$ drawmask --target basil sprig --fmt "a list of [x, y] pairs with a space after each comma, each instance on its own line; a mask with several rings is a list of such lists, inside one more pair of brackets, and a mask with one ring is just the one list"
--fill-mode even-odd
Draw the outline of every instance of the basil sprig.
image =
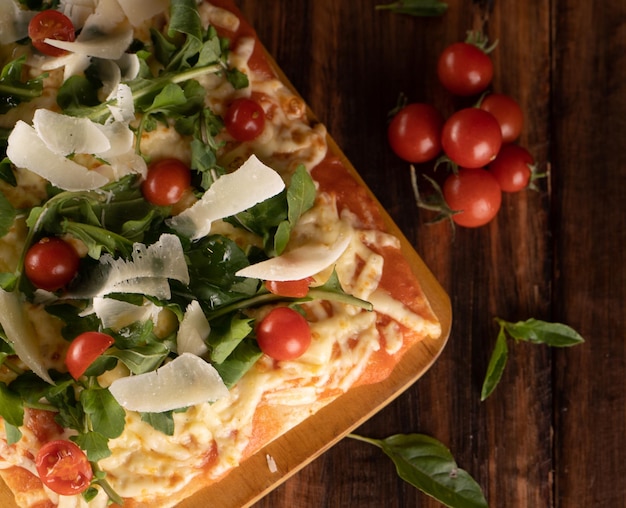
[[368, 438], [355, 434], [349, 434], [348, 437], [369, 443], [380, 448], [394, 462], [398, 475], [405, 481], [447, 506], [453, 508], [487, 508], [487, 502], [480, 486], [465, 470], [459, 468], [449, 450], [440, 442], [432, 437], [421, 434], [396, 434], [383, 439]]
[[499, 325], [499, 331], [494, 349], [491, 355], [481, 392], [481, 400], [483, 401], [491, 395], [500, 381], [508, 360], [508, 337], [518, 341], [523, 341], [535, 344], [543, 344], [554, 347], [569, 347], [583, 343], [584, 339], [576, 330], [564, 324], [544, 321], [532, 318], [527, 320], [513, 323], [496, 317], [496, 321]]

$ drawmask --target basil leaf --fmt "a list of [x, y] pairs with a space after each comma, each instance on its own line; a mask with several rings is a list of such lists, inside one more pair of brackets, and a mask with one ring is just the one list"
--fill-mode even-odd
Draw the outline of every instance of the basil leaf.
[[392, 459], [401, 478], [428, 495], [449, 507], [456, 508], [487, 508], [487, 503], [481, 488], [473, 478], [465, 471], [459, 468], [450, 452], [442, 443], [431, 437], [422, 434], [394, 435], [381, 440], [350, 434], [349, 437], [370, 443], [382, 449], [384, 453]]
[[499, 319], [497, 320], [514, 339], [526, 341], [539, 344], [544, 344], [555, 347], [570, 347], [584, 342], [583, 337], [572, 328], [564, 324], [548, 322], [532, 318], [527, 320], [514, 323], [504, 321]]
[[490, 396], [495, 389], [501, 378], [508, 359], [508, 351], [507, 338], [503, 328], [500, 328], [495, 347], [493, 351], [488, 365], [487, 372], [481, 391], [481, 401], [483, 401]]

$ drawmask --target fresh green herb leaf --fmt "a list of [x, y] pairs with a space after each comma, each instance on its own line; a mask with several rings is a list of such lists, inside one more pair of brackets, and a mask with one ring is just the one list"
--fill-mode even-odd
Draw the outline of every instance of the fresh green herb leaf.
[[212, 363], [223, 363], [226, 359], [245, 338], [252, 332], [251, 319], [240, 317], [235, 315], [228, 319], [224, 319], [211, 323], [211, 331], [208, 340], [210, 348], [210, 358]]
[[189, 300], [195, 297], [210, 309], [221, 307], [251, 296], [255, 294], [257, 289], [257, 281], [253, 279], [241, 278], [234, 275], [239, 269], [249, 265], [248, 257], [234, 241], [220, 235], [211, 235], [194, 244], [185, 252], [188, 259], [190, 280], [189, 289], [190, 293]]
[[4, 383], [0, 381], [0, 416], [9, 424], [18, 427], [23, 425], [24, 415], [24, 409], [21, 397]]
[[512, 339], [538, 344], [542, 344], [554, 347], [569, 347], [583, 343], [584, 339], [579, 333], [572, 328], [564, 324], [544, 321], [532, 318], [514, 323], [506, 321], [500, 318], [495, 318], [500, 328], [494, 350], [491, 355], [486, 374], [481, 391], [482, 402], [492, 394], [500, 380], [508, 358], [507, 333]]
[[96, 462], [105, 458], [111, 455], [111, 452], [108, 445], [108, 438], [102, 435], [101, 433], [93, 431], [87, 431], [71, 437], [70, 439], [76, 443], [79, 447], [85, 451], [90, 462]]
[[164, 411], [166, 412], [157, 413], [149, 412], [141, 413], [141, 420], [149, 424], [155, 429], [168, 436], [173, 436], [175, 428], [173, 416], [173, 411]]
[[548, 322], [532, 318], [527, 320], [514, 323], [509, 322], [499, 319], [496, 320], [506, 331], [510, 336], [517, 340], [527, 341], [538, 344], [544, 344], [555, 347], [568, 347], [580, 344], [584, 342], [583, 337], [576, 331], [572, 328], [564, 324]]
[[481, 391], [481, 400], [483, 401], [490, 396], [500, 381], [508, 359], [508, 348], [506, 335], [503, 329], [501, 328], [498, 334], [497, 340], [488, 365], [487, 372]]
[[394, 435], [381, 440], [368, 438], [353, 434], [348, 437], [372, 444], [378, 447], [393, 460], [399, 476], [413, 486], [447, 506], [453, 508], [484, 508], [488, 506], [482, 490], [475, 480], [464, 470], [459, 468], [450, 452], [442, 443], [431, 437], [422, 434]]
[[123, 432], [125, 423], [125, 412], [113, 396], [108, 389], [97, 387], [83, 389], [80, 394], [80, 401], [83, 407], [85, 414], [89, 416], [91, 428], [102, 435], [106, 438], [116, 438]]
[[358, 298], [345, 292], [340, 283], [337, 273], [333, 270], [331, 275], [324, 285], [315, 287], [310, 289], [307, 298], [334, 301], [350, 305], [354, 305], [369, 311], [373, 310], [373, 307], [371, 303]]
[[24, 82], [22, 80], [22, 68], [26, 60], [26, 56], [21, 56], [5, 65], [0, 72], [0, 114], [6, 113], [12, 108], [23, 102], [27, 102], [41, 95], [43, 88], [43, 76]]
[[443, 15], [447, 11], [448, 5], [445, 3], [438, 0], [400, 0], [391, 3], [376, 5], [376, 10], [389, 10], [394, 13], [401, 14], [406, 14], [418, 17], [434, 17]]
[[0, 192], [0, 237], [5, 236], [10, 230], [12, 226], [17, 215], [17, 211], [11, 204], [2, 192]]
[[227, 387], [232, 387], [259, 359], [263, 355], [258, 346], [256, 341], [248, 338], [242, 341], [225, 361], [214, 366]]
[[106, 351], [105, 355], [114, 357], [123, 362], [133, 374], [140, 374], [152, 371], [162, 364], [169, 353], [169, 349], [164, 345], [158, 342], [153, 342], [149, 344], [125, 349], [120, 349], [113, 347]]
[[6, 441], [9, 446], [18, 442], [22, 438], [22, 433], [17, 426], [8, 423], [5, 419], [4, 424], [6, 437]]

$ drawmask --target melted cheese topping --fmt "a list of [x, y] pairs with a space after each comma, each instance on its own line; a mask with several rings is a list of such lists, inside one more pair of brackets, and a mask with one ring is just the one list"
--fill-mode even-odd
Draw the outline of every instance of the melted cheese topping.
[[[441, 331], [437, 322], [426, 321], [380, 287], [385, 260], [372, 246], [400, 248], [397, 238], [379, 231], [362, 229], [358, 219], [347, 210], [339, 214], [333, 196], [319, 195], [314, 207], [303, 216], [293, 233], [292, 240], [296, 245], [313, 239], [331, 245], [340, 227], [350, 235], [350, 243], [334, 267], [344, 290], [374, 304], [375, 313], [344, 304], [315, 301], [304, 304], [312, 330], [312, 345], [299, 360], [275, 362], [264, 356], [231, 390], [228, 396], [212, 404], [200, 404], [175, 415], [175, 433], [171, 436], [162, 434], [140, 419], [137, 413], [127, 412], [124, 434], [110, 442], [111, 456], [98, 462], [113, 489], [122, 496], [146, 502], [159, 498], [159, 506], [173, 506], [175, 495], [208, 470], [211, 477], [217, 479], [239, 464], [244, 457], [254, 430], [254, 414], [265, 405], [284, 409], [281, 434], [347, 390], [360, 378], [373, 355], [384, 347], [387, 354], [393, 355], [402, 348], [404, 328], [409, 328], [419, 334], [437, 337]], [[207, 92], [207, 103], [219, 114], [224, 114], [226, 102], [237, 96], [254, 94], [267, 113], [264, 135], [249, 143], [235, 144], [224, 135], [226, 146], [220, 163], [236, 166], [252, 153], [279, 172], [286, 181], [299, 164], [311, 169], [325, 157], [327, 151], [325, 127], [308, 121], [305, 104], [278, 79], [257, 78], [247, 64], [256, 42], [252, 37], [238, 42], [230, 63], [249, 75], [250, 87], [237, 91], [220, 77], [211, 74], [200, 79]], [[173, 130], [160, 125], [155, 131], [144, 133], [140, 144], [145, 153], [156, 158], [173, 156], [188, 162], [190, 158], [187, 141]], [[38, 446], [37, 440], [26, 431], [18, 447], [8, 447], [0, 438], [0, 467], [17, 465], [35, 473], [32, 458]], [[39, 320], [38, 330], [51, 365], [58, 367], [60, 336], [58, 323], [39, 309], [32, 308], [33, 321]], [[16, 265], [25, 233], [24, 224], [18, 221], [10, 234], [0, 240], [0, 269], [9, 270]], [[12, 201], [25, 204], [41, 198], [43, 189], [41, 180], [22, 172]], [[237, 30], [239, 18], [206, 2], [198, 6], [203, 20], [231, 30]], [[239, 241], [258, 244], [259, 240], [218, 220], [211, 231], [236, 236]], [[50, 493], [50, 500], [64, 508], [87, 507], [81, 496], [65, 497]], [[52, 85], [41, 101], [24, 106], [17, 114], [28, 119], [34, 107], [48, 106], [55, 89]], [[101, 494], [87, 506], [98, 508], [106, 506], [106, 496]], [[316, 283], [322, 284], [330, 274], [331, 268], [316, 276]], [[270, 309], [255, 309], [250, 315], [257, 318]], [[111, 382], [117, 373], [108, 373], [107, 384]], [[389, 318], [380, 326], [381, 315]], [[13, 120], [3, 117], [3, 123]]]

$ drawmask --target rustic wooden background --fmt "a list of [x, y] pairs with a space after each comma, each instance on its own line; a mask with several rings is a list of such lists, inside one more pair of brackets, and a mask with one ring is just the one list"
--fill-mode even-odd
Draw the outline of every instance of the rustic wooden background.
[[[626, 506], [626, 349], [625, 323], [626, 273], [623, 266], [626, 232], [624, 197], [626, 176], [626, 3], [622, 0], [587, 1], [577, 0], [448, 0], [449, 10], [442, 18], [415, 18], [374, 10], [383, 0], [239, 0], [239, 5], [283, 70], [319, 117], [449, 293], [455, 318], [448, 346], [434, 367], [403, 395], [357, 430], [360, 434], [375, 437], [414, 432], [430, 434], [448, 445], [458, 462], [481, 484], [492, 507], [616, 508]], [[467, 30], [479, 28], [499, 44], [493, 54], [495, 68], [494, 89], [517, 97], [527, 116], [521, 141], [551, 176], [540, 183], [540, 191], [505, 196], [498, 219], [483, 229], [451, 231], [447, 224], [427, 225], [428, 213], [416, 209], [406, 164], [394, 157], [386, 143], [386, 115], [402, 91], [412, 100], [432, 102], [448, 115], [456, 105], [438, 85], [434, 70], [437, 57], [446, 44], [463, 39]], [[255, 507], [441, 507], [399, 479], [391, 462], [376, 448], [346, 438], [258, 503]], [[480, 403], [480, 388], [497, 332], [495, 315], [511, 321], [533, 317], [570, 324], [587, 339], [584, 345], [562, 350], [527, 344], [513, 344], [503, 380], [491, 398]]]

